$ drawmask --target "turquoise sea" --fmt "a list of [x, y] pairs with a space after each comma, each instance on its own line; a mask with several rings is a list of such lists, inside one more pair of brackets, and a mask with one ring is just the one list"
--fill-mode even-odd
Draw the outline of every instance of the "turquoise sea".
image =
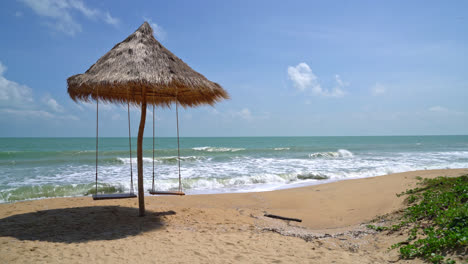
[[[374, 137], [291, 137], [181, 138], [181, 169], [183, 189], [188, 194], [261, 191], [280, 189], [347, 179], [369, 177], [413, 170], [456, 168], [468, 168], [468, 136], [378, 136]], [[95, 176], [95, 138], [0, 138], [0, 203], [51, 197], [83, 196], [93, 189]], [[129, 159], [128, 138], [100, 138], [99, 151], [99, 186], [115, 187], [115, 192], [129, 191], [130, 185], [130, 162], [133, 163], [134, 180], [136, 184], [136, 139], [132, 139], [133, 159]], [[178, 188], [177, 151], [176, 138], [156, 138], [156, 187], [160, 190], [169, 190]], [[144, 138], [144, 170], [145, 190], [151, 189], [152, 164], [152, 138]]]

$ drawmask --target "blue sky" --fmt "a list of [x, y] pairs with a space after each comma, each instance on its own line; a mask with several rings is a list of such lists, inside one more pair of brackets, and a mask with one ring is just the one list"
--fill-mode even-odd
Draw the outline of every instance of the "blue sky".
[[[157, 39], [171, 51], [209, 79], [219, 83], [230, 93], [231, 99], [215, 106], [183, 109], [180, 113], [181, 136], [306, 136], [468, 134], [468, 2], [464, 1], [381, 1], [97, 1], [72, 0], [14, 0], [0, 3], [0, 101], [0, 136], [95, 136], [95, 104], [74, 103], [67, 94], [66, 80], [69, 76], [84, 72], [116, 44], [132, 33], [146, 20], [152, 25]], [[100, 106], [100, 136], [127, 136], [126, 108], [116, 105]], [[175, 110], [157, 108], [157, 136], [175, 136]], [[132, 109], [132, 134], [136, 135], [139, 118], [138, 109]], [[151, 115], [148, 115], [145, 136], [151, 136]]]

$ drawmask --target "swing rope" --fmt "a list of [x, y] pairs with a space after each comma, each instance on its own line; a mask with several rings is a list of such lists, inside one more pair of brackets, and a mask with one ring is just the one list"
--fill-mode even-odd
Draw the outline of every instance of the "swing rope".
[[130, 193], [133, 194], [134, 194], [133, 179], [132, 158], [132, 153], [131, 140], [131, 136], [130, 119], [129, 102], [127, 102], [128, 118], [128, 123], [129, 141], [129, 147], [130, 165], [130, 174], [131, 178], [130, 189]]
[[154, 186], [155, 188], [155, 107], [153, 102], [153, 152], [152, 150], [153, 157], [152, 164], [153, 168], [152, 173], [152, 189], [153, 191], [155, 190]]
[[[99, 133], [98, 135], [99, 127], [99, 92], [97, 87], [96, 90], [96, 164], [95, 185], [95, 189], [96, 193], [92, 196], [94, 200], [112, 199], [133, 198], [138, 197], [134, 194], [133, 179], [132, 158], [131, 137], [130, 116], [129, 105], [129, 101], [127, 104], [128, 118], [129, 140], [130, 167], [130, 194], [98, 194], [98, 139]], [[128, 94], [128, 87], [127, 92]]]
[[99, 102], [99, 97], [98, 88], [97, 88], [96, 107], [97, 111], [96, 112], [96, 167], [95, 182], [95, 186], [96, 196], [98, 192], [98, 120], [99, 114], [98, 116]]
[[152, 89], [153, 93], [152, 97], [153, 101], [153, 105], [152, 103], [153, 111], [152, 110], [153, 117], [152, 115], [153, 123], [152, 131], [153, 135], [152, 142], [153, 143], [152, 154], [153, 155], [152, 160], [152, 189], [150, 190], [154, 191], [155, 189], [155, 102], [154, 98], [155, 94], [155, 90], [154, 85]]
[[186, 195], [182, 192], [181, 175], [180, 153], [179, 127], [178, 114], [178, 102], [176, 99], [176, 109], [177, 131], [177, 150], [178, 154], [177, 158], [178, 162], [178, 182], [179, 180], [178, 192], [156, 191], [155, 188], [155, 168], [154, 164], [155, 156], [155, 107], [153, 103], [153, 160], [152, 189], [150, 193], [151, 194], [158, 194], [162, 195], [166, 194], [181, 195]]
[[178, 100], [176, 100], [176, 111], [177, 129], [177, 138], [178, 156], [178, 168], [179, 184], [179, 188], [178, 189], [180, 193], [182, 191], [181, 182], [181, 173], [180, 156], [180, 151], [179, 134], [179, 128], [178, 111]]

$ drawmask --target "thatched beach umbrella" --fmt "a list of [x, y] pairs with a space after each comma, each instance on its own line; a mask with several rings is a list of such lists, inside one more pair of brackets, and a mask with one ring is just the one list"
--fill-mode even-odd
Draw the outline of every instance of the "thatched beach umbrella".
[[67, 78], [69, 96], [75, 101], [82, 101], [101, 100], [113, 103], [129, 103], [141, 106], [141, 116], [138, 134], [137, 152], [138, 182], [138, 191], [140, 214], [142, 217], [145, 211], [143, 181], [142, 145], [146, 114], [147, 104], [168, 106], [172, 103], [177, 103], [185, 107], [191, 107], [206, 104], [212, 105], [219, 101], [229, 98], [228, 93], [218, 84], [210, 81], [202, 75], [194, 70], [163, 46], [154, 38], [152, 27], [145, 21], [137, 30], [123, 41], [114, 46], [110, 51], [103, 56], [83, 74], [78, 74]]

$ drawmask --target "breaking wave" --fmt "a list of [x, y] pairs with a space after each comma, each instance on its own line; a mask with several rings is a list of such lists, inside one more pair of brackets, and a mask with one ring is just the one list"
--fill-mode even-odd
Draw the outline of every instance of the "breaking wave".
[[309, 154], [309, 158], [347, 158], [354, 157], [354, 154], [348, 150], [344, 149], [340, 149], [335, 152], [321, 152], [313, 153]]
[[244, 148], [236, 148], [218, 147], [214, 147], [207, 146], [203, 147], [195, 147], [191, 149], [198, 151], [215, 152], [233, 152], [242, 151], [246, 149]]
[[290, 148], [288, 147], [280, 147], [278, 148], [274, 148], [275, 151], [290, 150]]
[[[172, 164], [177, 163], [178, 159], [177, 156], [169, 156], [165, 157], [155, 157], [155, 163], [170, 164]], [[207, 157], [193, 156], [182, 156], [181, 155], [180, 160], [186, 162], [194, 162], [208, 159]], [[130, 158], [125, 158], [119, 157], [115, 159], [120, 163], [123, 164], [129, 164], [130, 162]], [[143, 157], [143, 163], [152, 163], [153, 159], [148, 157]], [[137, 163], [137, 158], [132, 158], [132, 163], [135, 164]]]
[[[181, 174], [184, 191], [189, 194], [259, 191], [264, 191], [349, 179], [369, 177], [414, 170], [457, 168], [468, 168], [468, 136], [463, 137], [383, 138], [244, 138], [237, 139], [225, 138], [185, 138], [181, 154]], [[74, 139], [78, 145], [69, 147], [70, 139], [21, 139], [22, 145], [18, 143], [10, 144], [11, 139], [0, 141], [0, 203], [51, 197], [62, 197], [90, 195], [94, 189], [94, 181], [96, 172], [94, 143], [94, 139]], [[127, 139], [121, 139], [106, 139], [109, 143], [99, 152], [98, 181], [100, 191], [111, 193], [126, 192], [130, 190], [132, 173], [135, 188], [137, 173], [137, 156], [128, 157]], [[162, 139], [155, 155], [155, 187], [162, 190], [175, 190], [178, 186], [177, 148], [174, 139]], [[153, 169], [151, 143], [144, 152], [143, 178], [146, 189], [151, 188]], [[34, 142], [43, 142], [44, 148], [37, 147], [27, 151]], [[393, 141], [406, 140], [404, 144]], [[134, 165], [130, 173], [130, 162]]]

